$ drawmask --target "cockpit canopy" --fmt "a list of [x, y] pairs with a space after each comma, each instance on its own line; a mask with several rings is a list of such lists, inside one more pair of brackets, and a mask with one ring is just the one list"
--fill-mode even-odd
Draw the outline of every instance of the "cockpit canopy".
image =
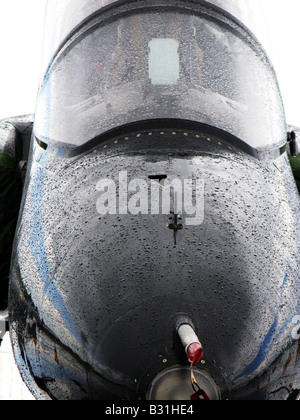
[[153, 9], [148, 8], [105, 19], [102, 14], [90, 20], [68, 39], [55, 57], [47, 72], [39, 93], [35, 123], [35, 134], [41, 141], [59, 143], [67, 147], [76, 148], [114, 128], [139, 121], [161, 119], [181, 119], [199, 122], [224, 130], [242, 140], [255, 149], [264, 149], [282, 146], [286, 140], [286, 124], [282, 102], [275, 74], [264, 52], [259, 45], [244, 28], [215, 11], [188, 13]]

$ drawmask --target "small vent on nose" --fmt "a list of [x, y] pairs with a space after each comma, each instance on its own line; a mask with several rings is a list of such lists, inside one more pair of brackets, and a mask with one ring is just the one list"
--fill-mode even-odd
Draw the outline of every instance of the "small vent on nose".
[[159, 182], [161, 182], [163, 180], [167, 179], [167, 175], [150, 175], [147, 177], [151, 180], [155, 180]]

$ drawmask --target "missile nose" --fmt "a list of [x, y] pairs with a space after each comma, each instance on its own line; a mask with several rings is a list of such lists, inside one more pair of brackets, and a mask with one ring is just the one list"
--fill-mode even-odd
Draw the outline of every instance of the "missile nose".
[[203, 348], [202, 348], [201, 344], [196, 342], [197, 343], [193, 343], [188, 347], [187, 352], [188, 359], [190, 363], [195, 367], [202, 358], [204, 354]]

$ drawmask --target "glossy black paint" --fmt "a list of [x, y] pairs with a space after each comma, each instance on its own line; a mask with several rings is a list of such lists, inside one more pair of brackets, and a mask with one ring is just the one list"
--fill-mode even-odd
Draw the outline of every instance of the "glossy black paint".
[[[32, 137], [30, 156], [11, 269], [10, 304], [10, 328], [15, 357], [24, 380], [35, 396], [42, 399], [144, 399], [150, 384], [159, 372], [176, 364], [187, 365], [187, 360], [176, 333], [178, 322], [184, 319], [192, 324], [204, 348], [204, 359], [200, 367], [210, 374], [220, 389], [222, 398], [240, 399], [269, 398], [279, 389], [278, 379], [299, 376], [299, 343], [292, 337], [293, 317], [299, 313], [300, 200], [284, 147], [264, 150], [253, 149], [241, 140], [208, 125], [180, 120], [151, 120], [119, 127], [89, 141], [81, 148], [72, 151], [63, 145]], [[158, 180], [189, 179], [204, 181], [204, 221], [195, 227], [186, 223], [188, 215], [184, 212], [176, 217], [176, 209], [169, 214], [128, 214], [102, 215], [97, 212], [98, 182], [103, 179], [117, 180], [121, 171], [127, 171], [128, 180], [142, 179], [149, 185], [156, 176]], [[288, 396], [294, 394], [297, 381], [287, 384]]]
[[[183, 315], [192, 320], [205, 349], [205, 368], [214, 378], [224, 397], [233, 396], [235, 391], [266, 370], [281, 352], [292, 344], [289, 325], [291, 318], [297, 311], [299, 225], [299, 200], [291, 171], [284, 154], [275, 159], [260, 160], [245, 153], [222, 138], [208, 135], [199, 126], [199, 131], [169, 129], [133, 132], [130, 136], [114, 138], [81, 156], [66, 159], [58, 157], [33, 144], [34, 150], [12, 272], [11, 303], [11, 319], [15, 346], [22, 350], [18, 361], [25, 360], [31, 376], [29, 385], [36, 394], [40, 392], [35, 384], [53, 398], [144, 398], [150, 382], [160, 370], [178, 363], [186, 363], [183, 354], [174, 352], [174, 325], [178, 317]], [[99, 215], [95, 209], [98, 196], [96, 186], [100, 178], [117, 177], [121, 170], [127, 170], [129, 179], [148, 177], [155, 174], [166, 174], [168, 178], [199, 178], [205, 181], [205, 219], [201, 226], [184, 226], [177, 234], [176, 246], [173, 231], [168, 228], [168, 217], [161, 215]]]

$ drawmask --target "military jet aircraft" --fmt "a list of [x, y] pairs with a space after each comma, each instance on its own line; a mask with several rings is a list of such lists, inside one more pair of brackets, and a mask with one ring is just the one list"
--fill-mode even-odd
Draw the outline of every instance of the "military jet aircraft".
[[298, 321], [299, 305], [300, 198], [287, 155], [297, 139], [288, 130], [275, 72], [262, 46], [246, 26], [240, 1], [169, 0], [119, 1], [51, 1], [48, 10], [49, 30], [45, 40], [48, 65], [39, 91], [35, 116], [2, 122], [2, 149], [11, 150], [18, 162], [28, 162], [11, 259], [9, 297], [9, 325], [15, 358], [24, 381], [37, 399], [161, 400], [298, 399], [300, 386]]

